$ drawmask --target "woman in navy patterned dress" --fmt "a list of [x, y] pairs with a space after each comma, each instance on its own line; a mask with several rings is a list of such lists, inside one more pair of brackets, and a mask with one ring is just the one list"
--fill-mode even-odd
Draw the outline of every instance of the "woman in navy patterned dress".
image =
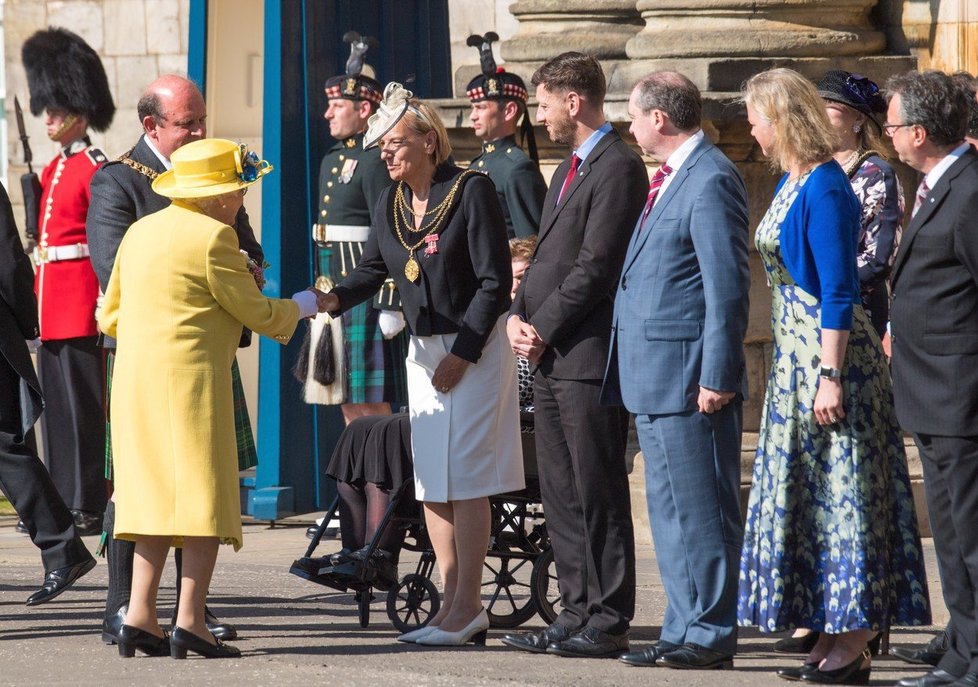
[[930, 623], [926, 580], [903, 445], [893, 408], [889, 373], [878, 338], [860, 302], [855, 255], [859, 231], [859, 206], [845, 173], [832, 156], [836, 139], [814, 85], [792, 70], [775, 69], [749, 79], [744, 95], [753, 136], [778, 170], [786, 171], [770, 208], [757, 229], [756, 241], [772, 290], [773, 356], [761, 424], [742, 555], [738, 615], [741, 623], [774, 632], [803, 627], [823, 633], [801, 667], [778, 671], [783, 678], [826, 684], [866, 683], [871, 672], [867, 642], [889, 625], [917, 625]]

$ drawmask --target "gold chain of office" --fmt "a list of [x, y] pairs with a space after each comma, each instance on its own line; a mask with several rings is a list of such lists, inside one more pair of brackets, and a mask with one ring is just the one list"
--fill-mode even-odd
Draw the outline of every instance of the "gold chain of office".
[[[454, 200], [465, 179], [472, 174], [479, 174], [473, 170], [465, 170], [459, 175], [446, 196], [433, 210], [425, 213], [425, 215], [436, 215], [428, 223], [417, 230], [413, 229], [413, 222], [409, 215], [414, 216], [407, 208], [408, 204], [403, 190], [404, 182], [399, 182], [395, 194], [393, 214], [393, 221], [395, 233], [399, 241], [409, 254], [404, 269], [405, 276], [412, 282], [416, 281], [420, 275], [420, 267], [413, 254], [425, 243], [426, 238], [437, 231], [444, 223], [450, 210], [454, 204]], [[407, 234], [423, 234], [421, 239], [410, 246], [405, 238]]]
[[134, 150], [134, 148], [128, 151], [118, 158], [118, 161], [133, 169], [139, 173], [147, 177], [152, 181], [156, 179], [160, 174], [147, 166], [133, 160], [132, 160], [130, 156]]

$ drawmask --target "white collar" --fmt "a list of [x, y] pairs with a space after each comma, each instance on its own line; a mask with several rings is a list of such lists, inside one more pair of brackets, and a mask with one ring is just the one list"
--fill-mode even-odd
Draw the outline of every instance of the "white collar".
[[144, 133], [143, 138], [150, 149], [164, 166], [166, 170], [170, 170], [172, 166], [171, 162], [165, 157], [162, 154], [155, 146], [150, 138]]
[[677, 171], [685, 162], [693, 151], [705, 137], [703, 130], [699, 129], [693, 134], [669, 156], [665, 163], [673, 172]]
[[970, 147], [970, 143], [964, 142], [949, 153], [937, 163], [925, 177], [925, 181], [929, 189], [933, 189], [948, 168], [954, 164]]

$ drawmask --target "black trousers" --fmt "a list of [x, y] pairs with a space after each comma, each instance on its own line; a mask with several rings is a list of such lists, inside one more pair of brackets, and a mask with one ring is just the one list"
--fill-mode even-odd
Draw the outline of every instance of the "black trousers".
[[624, 459], [628, 415], [623, 408], [602, 406], [599, 402], [601, 380], [565, 380], [548, 378], [538, 371], [534, 386], [535, 428], [538, 468], [547, 527], [554, 553], [563, 609], [556, 621], [571, 629], [589, 626], [602, 631], [617, 634], [626, 632], [634, 614], [635, 596], [635, 551], [628, 481]]
[[107, 500], [105, 477], [105, 435], [103, 401], [104, 382], [101, 351], [94, 336], [44, 342], [38, 350], [38, 374], [46, 405], [40, 422], [46, 466], [61, 496], [70, 509], [103, 513]]
[[75, 532], [72, 515], [61, 498], [50, 476], [37, 455], [32, 436], [21, 435], [21, 413], [19, 403], [20, 378], [9, 365], [4, 357], [0, 354], [0, 485], [29, 531], [31, 539], [40, 550], [45, 571], [55, 570], [87, 560], [91, 556]]
[[918, 447], [922, 461], [928, 510], [942, 584], [944, 600], [950, 615], [948, 627], [949, 650], [938, 666], [957, 677], [978, 670], [978, 525], [978, 456], [978, 437], [943, 437], [915, 433], [914, 439]]

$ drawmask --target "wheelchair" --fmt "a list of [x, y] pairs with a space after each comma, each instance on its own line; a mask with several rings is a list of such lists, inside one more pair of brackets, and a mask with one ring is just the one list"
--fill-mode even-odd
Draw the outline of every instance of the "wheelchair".
[[[406, 479], [393, 492], [383, 518], [359, 559], [334, 562], [329, 557], [313, 558], [329, 523], [339, 512], [339, 496], [335, 499], [315, 533], [303, 556], [291, 564], [290, 573], [340, 592], [353, 591], [358, 610], [359, 625], [366, 628], [369, 624], [372, 601], [386, 591], [386, 615], [398, 631], [406, 632], [425, 626], [440, 608], [440, 596], [431, 578], [437, 560], [425, 527], [422, 505], [414, 499], [414, 480]], [[489, 498], [491, 518], [489, 545], [483, 571], [483, 602], [493, 628], [515, 628], [538, 614], [547, 625], [555, 621], [560, 609], [555, 566], [546, 527], [537, 475], [532, 429], [532, 414], [522, 414], [521, 419], [526, 486], [524, 490], [494, 496]], [[390, 528], [400, 528], [404, 533], [403, 550], [421, 554], [413, 571], [399, 578], [389, 587], [367, 563]], [[344, 432], [363, 431], [364, 422], [408, 422], [407, 413], [359, 419], [346, 428]]]

